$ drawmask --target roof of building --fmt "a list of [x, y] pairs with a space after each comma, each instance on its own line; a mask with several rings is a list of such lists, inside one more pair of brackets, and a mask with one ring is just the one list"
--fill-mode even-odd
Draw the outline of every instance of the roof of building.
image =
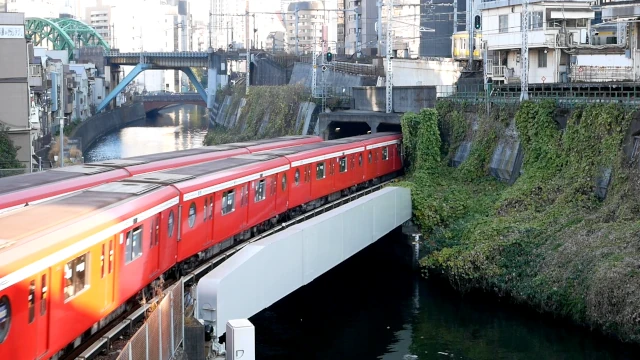
[[289, 12], [295, 11], [297, 5], [299, 11], [310, 10], [323, 10], [324, 8], [323, 3], [318, 1], [304, 1], [300, 2], [294, 2], [289, 4], [288, 9]]

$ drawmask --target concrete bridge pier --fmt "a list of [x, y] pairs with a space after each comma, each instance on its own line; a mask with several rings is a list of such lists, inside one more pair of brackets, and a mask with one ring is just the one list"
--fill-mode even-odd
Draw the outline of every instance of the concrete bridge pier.
[[212, 48], [208, 48], [208, 73], [207, 96], [207, 108], [210, 110], [214, 108], [215, 102], [216, 93], [218, 88], [218, 70], [221, 65], [221, 59], [220, 55], [215, 54]]

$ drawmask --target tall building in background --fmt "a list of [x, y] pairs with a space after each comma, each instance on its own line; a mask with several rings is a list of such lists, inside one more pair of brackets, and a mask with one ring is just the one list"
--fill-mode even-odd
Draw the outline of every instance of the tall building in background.
[[[396, 57], [405, 58], [416, 58], [420, 56], [421, 33], [420, 31], [421, 13], [423, 7], [420, 3], [421, 0], [394, 0], [393, 26], [392, 29], [394, 37], [393, 48]], [[384, 5], [382, 9], [382, 37], [386, 45], [386, 41], [388, 20], [388, 6]], [[385, 56], [386, 52], [386, 48], [384, 44], [380, 50], [380, 56]], [[377, 44], [377, 33], [375, 38]], [[374, 48], [378, 45], [373, 44]]]
[[25, 17], [59, 18], [60, 4], [58, 0], [7, 0], [7, 12], [13, 12], [24, 13]]
[[94, 28], [99, 35], [112, 47], [118, 47], [113, 43], [112, 34], [112, 28], [115, 26], [111, 19], [111, 13], [112, 5], [103, 5], [103, 0], [96, 0], [95, 6], [86, 6], [83, 21]]
[[336, 42], [337, 40], [336, 49], [336, 53], [342, 55], [346, 54], [345, 53], [345, 3], [348, 0], [337, 0], [337, 9], [339, 10], [337, 14], [337, 21]]
[[287, 19], [287, 38], [290, 52], [296, 52], [296, 25], [295, 8], [298, 7], [298, 47], [300, 54], [311, 53], [316, 45], [317, 50], [321, 50], [321, 44], [322, 40], [335, 41], [335, 39], [330, 39], [326, 30], [322, 31], [325, 24], [325, 13], [323, 3], [319, 1], [303, 1], [289, 4]]
[[[451, 57], [451, 49], [453, 29], [453, 0], [420, 0], [422, 3], [421, 26], [435, 30], [434, 32], [423, 32], [420, 36], [420, 56], [445, 57]], [[458, 16], [459, 30], [464, 31], [466, 27], [466, 1], [462, 0], [458, 0]]]
[[0, 12], [6, 12], [7, 10], [7, 1], [9, 0], [0, 0]]

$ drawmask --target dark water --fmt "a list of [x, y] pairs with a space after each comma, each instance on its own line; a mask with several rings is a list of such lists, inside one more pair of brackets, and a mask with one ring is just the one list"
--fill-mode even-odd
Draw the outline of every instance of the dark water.
[[151, 117], [103, 137], [98, 140], [87, 152], [85, 156], [85, 162], [89, 162], [122, 158], [141, 155], [200, 147], [206, 134], [207, 124], [204, 108], [195, 106], [185, 105], [186, 106], [172, 107], [162, 111], [155, 117]]
[[256, 327], [257, 359], [443, 359], [640, 359], [639, 348], [624, 345], [579, 327], [535, 313], [520, 306], [511, 306], [489, 295], [461, 295], [442, 282], [422, 280], [390, 255], [393, 242], [399, 240], [391, 237], [374, 245], [250, 319]]

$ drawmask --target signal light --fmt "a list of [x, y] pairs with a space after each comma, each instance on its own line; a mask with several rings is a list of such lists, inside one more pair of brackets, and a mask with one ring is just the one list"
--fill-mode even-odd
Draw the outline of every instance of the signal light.
[[474, 19], [474, 26], [476, 30], [480, 30], [481, 26], [481, 17], [480, 15], [476, 15]]
[[331, 52], [327, 52], [326, 56], [326, 60], [327, 62], [331, 62], [332, 60], [333, 54]]

